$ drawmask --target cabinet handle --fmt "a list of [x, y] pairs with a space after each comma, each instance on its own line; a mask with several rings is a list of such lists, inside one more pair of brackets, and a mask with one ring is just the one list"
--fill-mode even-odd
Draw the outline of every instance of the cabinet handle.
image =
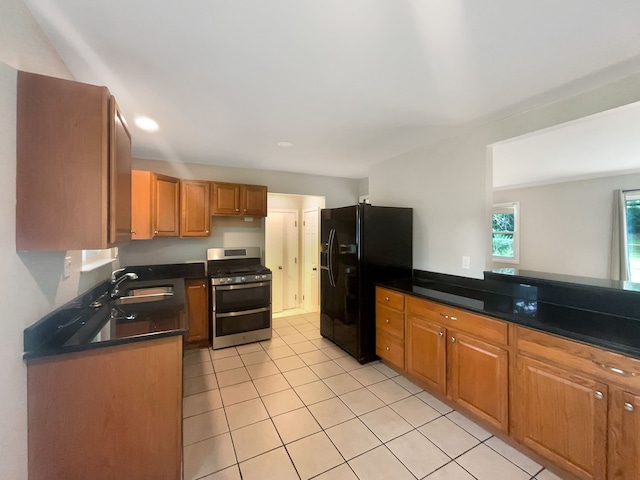
[[636, 372], [632, 372], [626, 371], [617, 367], [610, 366], [600, 362], [593, 358], [592, 359], [592, 363], [603, 369], [623, 376], [630, 377], [634, 377], [638, 375]]
[[390, 322], [390, 320], [388, 319], [386, 319], [386, 323], [389, 324]]
[[449, 319], [453, 321], [456, 321], [457, 319], [458, 318], [454, 316], [450, 316]]
[[131, 234], [135, 235], [138, 233], [134, 230], [131, 230]]
[[455, 337], [451, 337], [451, 343], [454, 343], [456, 341]]
[[384, 298], [386, 299], [385, 300], [388, 302], [390, 300], [388, 296]]
[[389, 351], [390, 349], [390, 347], [388, 346], [386, 346], [386, 350]]
[[634, 407], [631, 403], [625, 402], [624, 406], [625, 410], [630, 411], [628, 412], [632, 412], [634, 411]]
[[602, 392], [598, 391], [597, 390], [594, 394], [597, 399], [603, 399], [604, 396]]
[[444, 332], [440, 331], [439, 334], [439, 335], [441, 338], [444, 334]]

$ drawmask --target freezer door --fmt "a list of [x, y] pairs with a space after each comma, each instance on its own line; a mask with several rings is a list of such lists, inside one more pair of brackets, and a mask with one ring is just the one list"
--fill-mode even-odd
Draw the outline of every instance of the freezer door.
[[358, 218], [359, 209], [355, 206], [322, 211], [321, 232], [322, 251], [321, 260], [321, 334], [331, 340], [355, 357], [359, 358], [359, 332], [360, 302], [359, 273]]

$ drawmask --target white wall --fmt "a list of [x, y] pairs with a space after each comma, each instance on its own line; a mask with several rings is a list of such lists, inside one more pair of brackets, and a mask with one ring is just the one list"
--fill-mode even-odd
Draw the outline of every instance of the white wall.
[[494, 203], [520, 202], [520, 265], [494, 263], [495, 268], [508, 267], [601, 278], [609, 278], [609, 259], [611, 232], [613, 190], [640, 189], [640, 174], [614, 176], [531, 187], [500, 190], [494, 192]]
[[[0, 309], [2, 316], [0, 323], [0, 377], [3, 383], [0, 392], [0, 478], [18, 480], [27, 479], [27, 404], [26, 365], [22, 359], [23, 347], [23, 329], [49, 312], [99, 281], [106, 273], [99, 271], [81, 277], [77, 270], [80, 260], [80, 252], [16, 252], [15, 232], [16, 177], [16, 68], [64, 78], [72, 77], [21, 0], [3, 0], [0, 10], [0, 172], [0, 254], [2, 273], [0, 280]], [[71, 255], [76, 270], [68, 279], [62, 280], [64, 255]]]
[[[466, 129], [448, 140], [377, 164], [370, 169], [369, 190], [371, 202], [378, 205], [405, 206], [414, 208], [414, 268], [452, 274], [482, 278], [482, 273], [491, 263], [489, 246], [490, 236], [490, 207], [492, 203], [492, 170], [487, 147], [493, 143], [640, 100], [640, 72], [601, 87], [516, 115], [473, 128]], [[461, 268], [462, 256], [471, 256], [471, 268], [467, 270]]]
[[[322, 196], [326, 199], [326, 206], [343, 206], [357, 203], [360, 180], [251, 169], [211, 166], [199, 164], [140, 159], [133, 159], [133, 169], [150, 171], [185, 179], [213, 180], [253, 184], [267, 185], [270, 192], [286, 194]], [[121, 264], [128, 265], [171, 263], [205, 259], [208, 248], [236, 245], [259, 245], [264, 252], [264, 219], [255, 219], [251, 223], [234, 218], [212, 217], [211, 237], [189, 239], [177, 238], [155, 238], [150, 240], [133, 242], [120, 248]], [[270, 202], [267, 207], [272, 207]]]

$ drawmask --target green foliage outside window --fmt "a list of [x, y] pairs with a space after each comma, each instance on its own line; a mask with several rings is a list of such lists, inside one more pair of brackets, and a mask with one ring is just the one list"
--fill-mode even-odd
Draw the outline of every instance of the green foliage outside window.
[[493, 240], [492, 241], [492, 254], [495, 256], [510, 257], [514, 257], [514, 240], [515, 220], [515, 215], [512, 213], [494, 213], [492, 217]]

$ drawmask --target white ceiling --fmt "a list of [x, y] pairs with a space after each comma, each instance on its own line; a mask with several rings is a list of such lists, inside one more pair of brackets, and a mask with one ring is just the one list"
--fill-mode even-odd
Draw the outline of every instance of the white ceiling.
[[[228, 0], [25, 0], [74, 76], [80, 81], [108, 85], [132, 126], [134, 155], [140, 157], [363, 178], [370, 165], [441, 139], [456, 126], [484, 118], [532, 98], [542, 101], [545, 93], [584, 77], [640, 57], [640, 2], [636, 0]], [[160, 131], [152, 135], [133, 127], [133, 117], [147, 114], [160, 124]], [[293, 141], [292, 149], [276, 147], [278, 141]]]
[[492, 147], [493, 167], [493, 188], [504, 188], [516, 186], [538, 185], [640, 171], [640, 102], [639, 102], [568, 123], [496, 144]]

